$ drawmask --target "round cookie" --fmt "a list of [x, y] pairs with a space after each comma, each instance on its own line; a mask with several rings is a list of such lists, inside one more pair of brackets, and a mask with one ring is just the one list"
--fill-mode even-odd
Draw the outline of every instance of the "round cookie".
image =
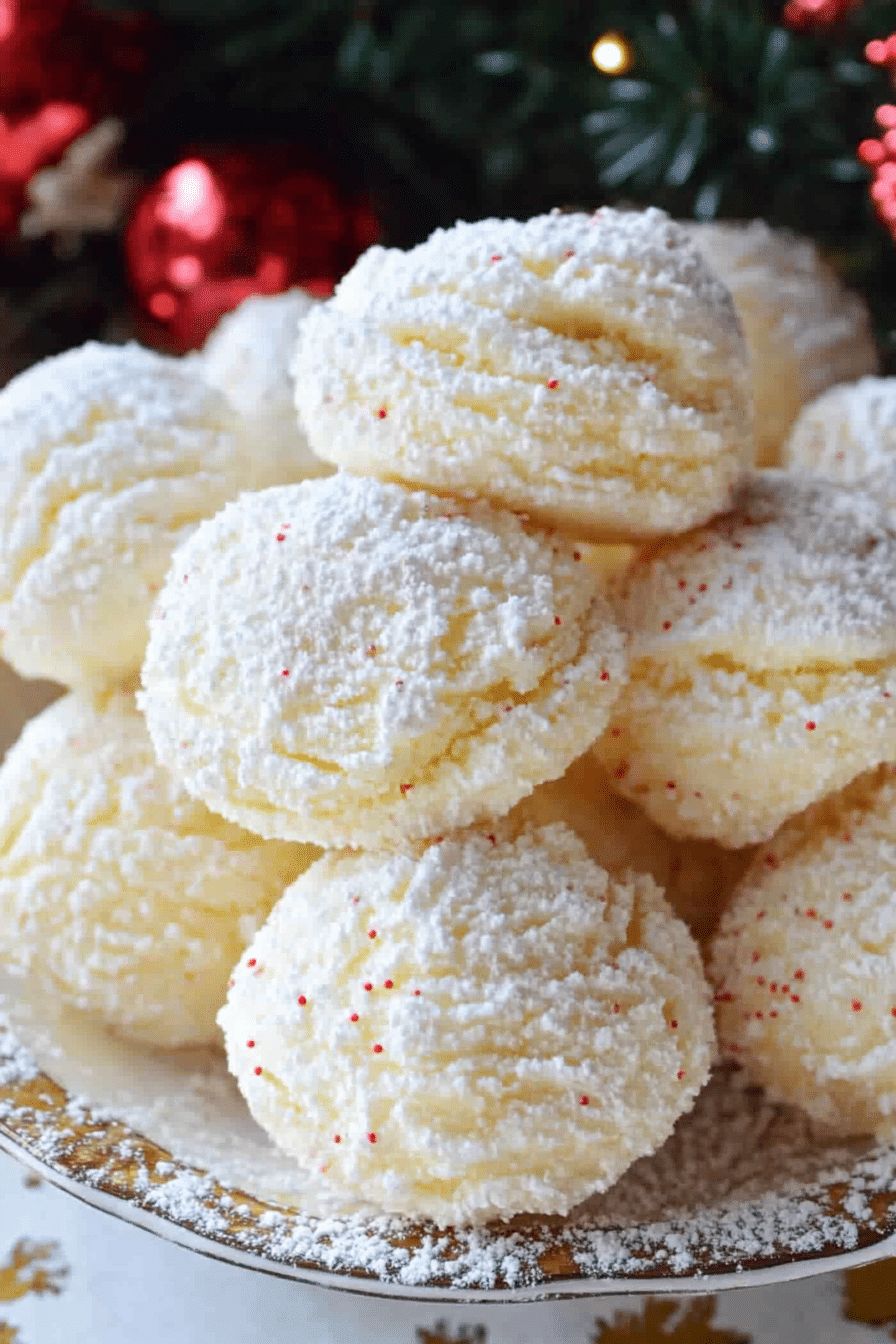
[[856, 779], [846, 789], [790, 821], [758, 855], [736, 892], [712, 944], [711, 973], [717, 985], [717, 1013], [721, 1047], [777, 1100], [798, 1105], [823, 1126], [845, 1135], [870, 1133], [886, 1143], [896, 1140], [896, 910], [893, 895], [896, 872], [896, 768], [884, 765]]
[[564, 1213], [591, 1193], [607, 1188], [637, 1158], [658, 1148], [706, 1081], [714, 1045], [711, 1004], [696, 946], [647, 875], [613, 879], [591, 861], [582, 843], [564, 826], [549, 826], [504, 842], [468, 831], [427, 848], [419, 858], [366, 854], [325, 856], [290, 888], [241, 960], [219, 1021], [225, 1033], [229, 1064], [256, 1120], [308, 1172], [307, 1209], [355, 1206], [432, 1219], [440, 1225], [477, 1223], [522, 1212]]
[[625, 541], [683, 531], [727, 507], [730, 489], [753, 454], [749, 373], [743, 339], [727, 290], [712, 278], [682, 229], [658, 210], [623, 212], [605, 208], [592, 215], [555, 213], [521, 222], [491, 219], [439, 231], [409, 252], [372, 247], [340, 283], [333, 299], [309, 313], [299, 336], [297, 403], [312, 448], [322, 457], [355, 472], [463, 497], [483, 497], [572, 536], [594, 541]]
[[860, 483], [886, 507], [891, 517], [896, 516], [896, 378], [867, 377], [852, 383], [842, 384], [829, 389], [801, 411], [784, 446], [783, 464], [793, 472], [851, 484]]
[[675, 836], [711, 839], [734, 849], [769, 838], [785, 820], [872, 766], [896, 756], [896, 540], [877, 501], [861, 491], [769, 472], [745, 485], [732, 512], [681, 539], [661, 543], [644, 552], [621, 583], [616, 614], [630, 634], [630, 680], [614, 710], [612, 724], [595, 748], [618, 790], [639, 803], [658, 824]]
[[181, 363], [135, 345], [109, 346], [92, 342], [31, 367], [0, 390], [0, 653], [25, 677], [47, 677], [71, 686], [123, 683], [137, 674], [145, 647], [149, 612], [174, 550], [198, 522], [258, 477], [257, 451], [248, 453], [229, 431], [233, 417], [224, 399]]
[[594, 751], [588, 751], [571, 765], [561, 778], [541, 784], [526, 798], [520, 801], [501, 823], [502, 834], [508, 826], [510, 835], [525, 827], [564, 823], [580, 837], [594, 862], [616, 877], [628, 870], [649, 874], [662, 889], [671, 907], [701, 942], [715, 927], [731, 889], [748, 866], [754, 849], [728, 851], [710, 841], [680, 841], [665, 834], [636, 804], [615, 792]]
[[76, 695], [66, 696], [29, 722], [0, 769], [0, 945], [6, 966], [64, 1004], [96, 1014], [120, 1035], [166, 1048], [216, 1040], [215, 1014], [224, 1000], [230, 969], [284, 890], [320, 852], [309, 847], [262, 841], [216, 816], [188, 797], [156, 760], [145, 727], [131, 697], [116, 692], [102, 705]]
[[811, 241], [757, 220], [747, 224], [726, 222], [687, 225], [688, 231], [713, 271], [730, 291], [746, 338], [753, 372], [757, 464], [764, 466], [780, 463], [782, 445], [801, 407], [830, 386], [877, 371], [878, 359], [868, 308], [858, 296], [848, 291]]
[[276, 295], [251, 296], [222, 318], [208, 338], [196, 364], [206, 381], [225, 395], [237, 414], [234, 432], [244, 437], [248, 456], [254, 454], [260, 468], [258, 481], [247, 483], [246, 488], [258, 488], [328, 474], [334, 469], [314, 455], [298, 423], [294, 399], [295, 373], [293, 366], [299, 325], [315, 305], [315, 300], [299, 286]]
[[457, 827], [501, 815], [536, 784], [560, 774], [604, 727], [625, 675], [624, 642], [595, 578], [570, 545], [527, 531], [515, 516], [477, 502], [466, 508], [431, 495], [343, 474], [244, 496], [198, 529], [176, 556], [156, 613], [143, 672], [142, 704], [159, 758], [209, 807], [264, 836], [379, 849], [400, 849]]

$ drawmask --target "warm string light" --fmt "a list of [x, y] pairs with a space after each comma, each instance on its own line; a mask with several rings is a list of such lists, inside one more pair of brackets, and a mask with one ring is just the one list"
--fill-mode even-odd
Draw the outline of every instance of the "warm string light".
[[591, 50], [591, 60], [598, 70], [608, 75], [618, 75], [628, 70], [632, 62], [632, 53], [629, 44], [617, 33], [609, 32], [600, 37], [594, 44]]

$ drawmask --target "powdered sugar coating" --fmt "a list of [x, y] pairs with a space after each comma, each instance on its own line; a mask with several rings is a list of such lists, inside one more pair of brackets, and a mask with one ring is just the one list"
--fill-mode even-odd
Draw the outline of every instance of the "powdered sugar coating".
[[670, 906], [700, 940], [714, 928], [736, 881], [744, 874], [754, 850], [730, 852], [709, 841], [676, 841], [657, 826], [638, 805], [614, 791], [607, 773], [592, 749], [573, 763], [561, 778], [542, 784], [515, 806], [501, 824], [502, 832], [517, 833], [518, 828], [564, 823], [582, 839], [593, 861], [616, 877], [628, 870], [649, 874], [663, 890]]
[[712, 974], [717, 984], [718, 1023], [722, 1045], [773, 1098], [802, 1106], [813, 1119], [841, 1135], [873, 1133], [880, 1141], [896, 1140], [896, 906], [892, 897], [896, 875], [896, 768], [883, 765], [788, 823], [760, 853], [738, 889], [713, 943]]
[[120, 347], [90, 343], [39, 363], [16, 377], [0, 392], [0, 652], [24, 676], [44, 676], [72, 686], [125, 681], [138, 672], [147, 637], [147, 621], [156, 589], [161, 584], [172, 552], [204, 516], [213, 512], [251, 480], [254, 467], [229, 430], [232, 417], [223, 398], [178, 361], [131, 344]]
[[635, 562], [620, 586], [618, 615], [631, 637], [630, 682], [597, 749], [615, 784], [673, 835], [709, 838], [734, 848], [768, 839], [787, 818], [879, 762], [896, 756], [896, 537], [877, 501], [862, 491], [770, 473], [760, 474], [741, 491], [734, 511], [684, 538], [657, 544]]
[[157, 752], [189, 791], [220, 813], [264, 835], [370, 848], [398, 848], [504, 812], [537, 783], [561, 773], [603, 728], [625, 675], [624, 641], [590, 571], [567, 545], [526, 531], [514, 516], [477, 502], [465, 508], [427, 494], [343, 474], [244, 496], [200, 527], [176, 556], [158, 605], [144, 667], [142, 704]]
[[896, 378], [865, 377], [856, 382], [842, 384], [830, 389], [803, 408], [784, 446], [783, 462], [791, 471], [847, 483], [860, 483], [885, 505], [891, 517], [896, 517]]
[[747, 224], [725, 222], [687, 225], [688, 232], [716, 274], [730, 290], [747, 342], [752, 368], [756, 418], [757, 463], [763, 467], [781, 462], [781, 447], [801, 407], [830, 386], [876, 372], [878, 357], [867, 307], [857, 295], [847, 291], [830, 265], [822, 258], [813, 242], [757, 220]]
[[309, 847], [262, 841], [216, 816], [188, 797], [156, 760], [143, 722], [131, 697], [116, 692], [103, 704], [70, 694], [29, 722], [0, 769], [0, 942], [6, 967], [41, 984], [46, 995], [96, 1014], [122, 1035], [168, 1048], [216, 1039], [215, 1014], [223, 1000], [231, 966], [284, 890], [319, 853]]
[[374, 246], [338, 285], [334, 299], [310, 313], [300, 332], [297, 404], [314, 451], [349, 470], [523, 510], [541, 524], [594, 540], [632, 539], [682, 531], [721, 510], [753, 447], [745, 345], [727, 291], [712, 278], [682, 229], [656, 209], [638, 213], [602, 209], [595, 215], [554, 213], [523, 222], [489, 219], [440, 231], [407, 253]]
[[429, 1217], [441, 1225], [476, 1223], [521, 1212], [565, 1212], [592, 1191], [605, 1189], [638, 1157], [657, 1148], [707, 1080], [714, 1038], [709, 996], [694, 943], [648, 876], [613, 880], [590, 860], [582, 843], [563, 825], [528, 831], [510, 843], [469, 832], [428, 848], [420, 857], [328, 854], [291, 887], [242, 959], [219, 1021], [224, 1029], [230, 1065], [256, 1119], [309, 1175], [308, 1206], [359, 1197], [387, 1212]]
[[256, 476], [246, 487], [256, 489], [330, 473], [333, 468], [316, 457], [298, 423], [294, 394], [296, 372], [293, 366], [299, 324], [315, 306], [315, 300], [298, 286], [277, 295], [252, 295], [220, 320], [204, 345], [197, 366], [208, 383], [224, 394], [237, 413], [234, 432], [245, 437], [247, 456], [256, 463]]

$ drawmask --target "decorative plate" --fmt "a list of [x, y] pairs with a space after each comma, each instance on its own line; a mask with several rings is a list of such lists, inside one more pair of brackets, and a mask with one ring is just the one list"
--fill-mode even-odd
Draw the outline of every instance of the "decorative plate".
[[454, 1301], [503, 1302], [638, 1292], [704, 1292], [794, 1278], [896, 1254], [896, 1150], [861, 1142], [823, 1142], [796, 1111], [770, 1104], [736, 1072], [721, 1070], [660, 1152], [635, 1164], [615, 1187], [564, 1218], [521, 1218], [475, 1230], [443, 1229], [392, 1218], [351, 1214], [314, 1219], [301, 1212], [301, 1181], [252, 1121], [219, 1055], [212, 1051], [164, 1054], [121, 1042], [79, 1014], [59, 1012], [6, 987], [7, 1018], [0, 1029], [0, 1146], [60, 1187], [113, 1214], [206, 1255], [277, 1275], [367, 1294]]

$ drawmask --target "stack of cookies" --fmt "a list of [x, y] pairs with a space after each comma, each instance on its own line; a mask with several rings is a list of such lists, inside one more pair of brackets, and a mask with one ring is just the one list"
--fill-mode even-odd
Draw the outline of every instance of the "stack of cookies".
[[[323, 305], [292, 296], [244, 305], [199, 355], [177, 363], [135, 348], [85, 347], [21, 375], [0, 396], [5, 471], [0, 479], [0, 648], [22, 673], [55, 676], [75, 689], [26, 728], [0, 771], [0, 936], [10, 965], [128, 1036], [166, 1048], [212, 1038], [216, 1010], [231, 1068], [254, 1116], [306, 1174], [308, 1212], [370, 1207], [450, 1225], [569, 1210], [664, 1142], [704, 1085], [721, 1045], [777, 1097], [802, 1103], [821, 1125], [896, 1138], [896, 994], [886, 997], [896, 950], [896, 817], [890, 804], [896, 748], [896, 535], [864, 467], [821, 470], [841, 449], [800, 466], [801, 420], [783, 447], [791, 470], [755, 470], [753, 328], [748, 352], [734, 300], [686, 231], [662, 213], [603, 211], [457, 225], [408, 252], [371, 248]], [[828, 365], [871, 373], [867, 331], [851, 318]]]

